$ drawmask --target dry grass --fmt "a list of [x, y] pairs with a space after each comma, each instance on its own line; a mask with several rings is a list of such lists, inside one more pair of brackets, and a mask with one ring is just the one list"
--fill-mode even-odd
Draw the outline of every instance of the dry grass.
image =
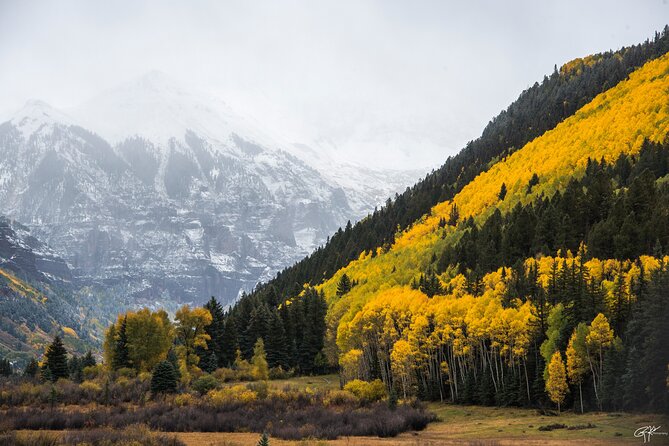
[[305, 376], [294, 377], [286, 379], [274, 380], [268, 381], [269, 386], [273, 388], [295, 387], [299, 389], [326, 390], [336, 390], [340, 389], [340, 380], [338, 375], [333, 374], [331, 375]]
[[[602, 446], [609, 445], [642, 444], [642, 439], [632, 437], [634, 430], [640, 426], [649, 424], [669, 426], [667, 417], [650, 415], [597, 413], [583, 414], [564, 413], [558, 417], [539, 415], [536, 410], [527, 409], [448, 405], [433, 403], [428, 407], [439, 416], [440, 421], [429, 425], [424, 431], [405, 433], [393, 438], [349, 437], [332, 441], [306, 440], [299, 442], [271, 439], [272, 446], [461, 446], [496, 446], [519, 445], [544, 446], [580, 445]], [[177, 436], [189, 446], [243, 446], [256, 444], [258, 437], [256, 433], [181, 433]], [[558, 429], [551, 431], [538, 431], [539, 426], [560, 423], [569, 426], [581, 426], [591, 424], [596, 427], [577, 430]], [[669, 437], [654, 436], [649, 445], [669, 445]]]
[[[430, 424], [424, 431], [403, 433], [394, 438], [351, 437], [330, 441], [315, 440], [289, 441], [271, 438], [271, 446], [497, 446], [520, 445], [543, 446], [585, 445], [592, 446], [644, 444], [641, 439], [632, 437], [634, 430], [643, 425], [663, 425], [662, 430], [669, 430], [669, 421], [666, 416], [617, 413], [588, 413], [584, 414], [564, 413], [557, 417], [541, 415], [532, 409], [481, 407], [431, 403], [428, 408], [439, 416], [440, 421]], [[239, 446], [256, 445], [259, 433], [210, 433], [192, 432], [174, 434], [188, 446]], [[301, 377], [289, 380], [273, 381], [282, 385], [289, 384], [302, 388], [309, 386], [329, 386], [334, 381], [314, 381], [320, 378]], [[539, 427], [557, 423], [573, 426], [592, 424], [596, 427], [578, 430], [559, 429], [551, 431], [539, 431]], [[669, 444], [669, 437], [654, 436], [648, 446]]]

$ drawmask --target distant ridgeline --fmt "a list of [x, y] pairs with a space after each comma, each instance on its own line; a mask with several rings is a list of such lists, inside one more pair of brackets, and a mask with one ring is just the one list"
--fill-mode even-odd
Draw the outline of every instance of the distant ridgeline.
[[[487, 126], [481, 137], [414, 186], [359, 223], [337, 232], [326, 245], [245, 297], [226, 314], [226, 323], [235, 326], [235, 339], [219, 341], [246, 344], [243, 352], [248, 357], [253, 339], [281, 333], [287, 347], [281, 347], [282, 364], [307, 374], [321, 367], [339, 367], [345, 379], [380, 379], [399, 394], [472, 403], [534, 405], [553, 402], [587, 408], [667, 410], [669, 351], [661, 342], [669, 337], [668, 271], [669, 235], [669, 103], [669, 28], [653, 39], [636, 46], [572, 61], [530, 88]], [[304, 319], [305, 313], [285, 310], [319, 296], [328, 304], [323, 351], [309, 350], [294, 318], [300, 313], [300, 324], [317, 322]]]

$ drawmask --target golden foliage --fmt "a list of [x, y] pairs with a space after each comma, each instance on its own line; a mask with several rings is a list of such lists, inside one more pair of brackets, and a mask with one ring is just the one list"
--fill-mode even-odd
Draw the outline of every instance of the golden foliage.
[[557, 350], [553, 355], [548, 366], [548, 379], [546, 382], [546, 390], [551, 400], [558, 405], [558, 411], [569, 390], [567, 383], [565, 368], [561, 353]]
[[[388, 293], [397, 293], [400, 299], [421, 301], [424, 297], [409, 294], [404, 288], [429, 267], [432, 255], [441, 253], [446, 246], [455, 244], [461, 235], [461, 230], [450, 226], [439, 228], [439, 219], [448, 217], [455, 203], [462, 218], [472, 216], [480, 223], [498, 207], [504, 214], [519, 203], [527, 204], [540, 195], [549, 196], [564, 188], [572, 176], [583, 176], [587, 158], [613, 160], [621, 154], [637, 153], [643, 140], [659, 141], [664, 139], [669, 131], [669, 105], [666, 100], [666, 92], [669, 88], [669, 55], [649, 62], [631, 74], [628, 79], [599, 95], [573, 115], [478, 176], [450, 201], [438, 204], [404, 233], [398, 234], [395, 244], [387, 251], [379, 250], [376, 256], [364, 253], [318, 287], [324, 291], [329, 303], [327, 341], [327, 351], [333, 361], [353, 347], [348, 339], [365, 333], [365, 329], [353, 321], [370, 315], [357, 315], [361, 311], [378, 311], [365, 305], [376, 299], [388, 300]], [[604, 281], [603, 286], [610, 300], [613, 279], [617, 269], [625, 272], [626, 287], [641, 271], [630, 262], [596, 261], [586, 263], [593, 276]], [[448, 271], [440, 277], [452, 296], [464, 297], [464, 278]], [[336, 298], [336, 285], [343, 274], [359, 283], [342, 298]], [[548, 257], [537, 260], [542, 281], [547, 281], [554, 259]], [[644, 270], [647, 275], [658, 266], [657, 258], [643, 257]], [[541, 181], [526, 195], [526, 186], [533, 174], [537, 174]], [[486, 280], [496, 281], [498, 295], [505, 285], [502, 280], [489, 275]], [[502, 182], [509, 188], [505, 198], [500, 202], [498, 195]], [[456, 337], [454, 341], [459, 351], [467, 351], [467, 344]], [[504, 350], [516, 348], [522, 354], [522, 347], [499, 344]], [[563, 257], [570, 262], [579, 257], [566, 252]], [[397, 334], [389, 333], [391, 339]]]

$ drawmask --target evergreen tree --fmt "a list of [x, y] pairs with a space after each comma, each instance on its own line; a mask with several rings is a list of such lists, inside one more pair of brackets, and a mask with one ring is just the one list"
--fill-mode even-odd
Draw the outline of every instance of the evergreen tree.
[[179, 358], [175, 347], [172, 347], [168, 352], [166, 360], [172, 365], [177, 381], [181, 380], [182, 377], [181, 372], [179, 365]]
[[93, 355], [91, 350], [88, 350], [82, 360], [82, 366], [83, 368], [96, 366], [95, 365], [97, 364], [96, 360]]
[[669, 293], [669, 274], [666, 265], [662, 265], [659, 271], [655, 273], [649, 282], [646, 292], [638, 297], [638, 303], [625, 333], [626, 369], [622, 378], [624, 392], [623, 403], [627, 410], [645, 410], [657, 412], [669, 413], [669, 397], [667, 393], [667, 379], [669, 359], [669, 349], [665, 346], [669, 335], [669, 301], [666, 297]]
[[64, 346], [61, 338], [57, 335], [48, 347], [46, 351], [44, 365], [49, 369], [51, 376], [51, 380], [54, 382], [61, 378], [69, 378], [69, 371], [67, 355], [67, 351]]
[[39, 372], [39, 366], [37, 361], [35, 358], [31, 358], [27, 365], [26, 366], [23, 373], [23, 376], [32, 378], [36, 377], [38, 372]]
[[279, 367], [279, 366], [285, 369], [289, 368], [289, 353], [288, 348], [289, 344], [286, 335], [283, 322], [277, 310], [273, 310], [269, 325], [269, 335], [265, 344], [267, 355], [267, 360], [270, 368]]
[[12, 374], [12, 368], [11, 364], [8, 359], [2, 358], [4, 359], [0, 359], [0, 376], [11, 376]]
[[40, 377], [42, 381], [47, 382], [51, 382], [55, 379], [53, 379], [53, 375], [50, 369], [47, 365], [43, 365], [41, 368], [40, 373]]
[[162, 393], [175, 393], [177, 386], [177, 375], [171, 362], [166, 360], [160, 362], [154, 367], [150, 386], [151, 392], [155, 395]]
[[114, 347], [112, 369], [117, 370], [121, 368], [128, 368], [132, 367], [129, 354], [127, 330], [127, 317], [123, 317], [120, 322], [117, 332], [116, 341]]
[[534, 186], [538, 184], [539, 184], [539, 178], [537, 174], [535, 173], [534, 172], [531, 178], [528, 183], [526, 190], [526, 194], [529, 194]]
[[336, 294], [339, 298], [351, 291], [352, 285], [351, 281], [346, 273], [344, 273], [340, 279], [337, 285], [337, 289]]
[[206, 342], [207, 348], [198, 347], [196, 353], [200, 358], [200, 364], [203, 369], [209, 372], [225, 365], [221, 359], [223, 355], [223, 348], [225, 328], [225, 316], [222, 307], [218, 301], [212, 296], [210, 300], [205, 304], [204, 308], [208, 310], [212, 317], [211, 323], [205, 327], [205, 332], [211, 338]]
[[456, 226], [460, 218], [459, 211], [457, 204], [453, 203], [453, 204], [449, 213], [449, 218], [447, 224], [450, 226]]
[[220, 356], [218, 358], [218, 363], [219, 367], [231, 367], [234, 362], [239, 345], [237, 337], [236, 325], [234, 319], [230, 316], [228, 316], [224, 324], [224, 330], [220, 346]]
[[83, 367], [81, 358], [75, 355], [73, 355], [68, 362], [69, 375], [70, 379], [78, 383], [83, 382]]
[[498, 199], [501, 201], [503, 201], [506, 196], [507, 192], [507, 187], [505, 183], [502, 183], [500, 190], [498, 194]]
[[258, 338], [267, 339], [270, 315], [269, 311], [266, 305], [263, 303], [256, 307], [251, 311], [247, 326], [240, 341], [240, 345], [244, 358], [251, 358], [253, 354], [253, 348]]
[[263, 432], [257, 444], [257, 446], [268, 446], [270, 445], [269, 436], [268, 434]]

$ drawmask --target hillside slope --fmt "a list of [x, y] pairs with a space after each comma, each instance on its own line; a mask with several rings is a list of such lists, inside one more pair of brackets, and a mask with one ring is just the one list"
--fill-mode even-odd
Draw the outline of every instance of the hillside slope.
[[[321, 286], [333, 305], [329, 314], [331, 330], [335, 330], [342, 317], [344, 322], [352, 318], [363, 303], [373, 298], [378, 291], [396, 286], [407, 286], [430, 266], [433, 254], [440, 254], [446, 245], [455, 241], [462, 235], [462, 229], [440, 228], [440, 219], [448, 218], [454, 202], [463, 217], [473, 216], [480, 223], [497, 207], [504, 213], [519, 203], [527, 203], [541, 195], [550, 195], [566, 187], [570, 178], [583, 176], [588, 159], [615, 161], [620, 154], [637, 154], [644, 140], [663, 141], [669, 131], [669, 107], [666, 100], [666, 93], [669, 88], [669, 56], [664, 56], [648, 63], [631, 75], [629, 79], [600, 95], [554, 129], [539, 137], [477, 177], [450, 201], [437, 204], [432, 211], [400, 236], [388, 252], [379, 251], [377, 255], [367, 254], [340, 270]], [[344, 273], [360, 283], [345, 298], [334, 301], [337, 284]], [[525, 188], [534, 173], [538, 175], [539, 183], [526, 195]], [[507, 184], [507, 193], [503, 200], [498, 199], [502, 184]]]
[[72, 275], [67, 264], [46, 245], [32, 235], [24, 226], [3, 217], [0, 220], [0, 356], [13, 362], [24, 363], [27, 359], [43, 352], [45, 346], [50, 343], [54, 334], [61, 334], [68, 345], [73, 351], [83, 352], [85, 348], [97, 342], [90, 329], [95, 327], [96, 320], [83, 313], [72, 289]]
[[387, 201], [385, 206], [353, 226], [336, 232], [324, 246], [293, 266], [282, 271], [255, 295], [261, 299], [266, 294], [278, 293], [284, 295], [296, 294], [304, 283], [318, 284], [323, 278], [329, 278], [339, 269], [358, 257], [362, 252], [393, 244], [398, 228], [403, 231], [439, 203], [451, 199], [479, 174], [486, 171], [500, 159], [517, 150], [573, 114], [600, 93], [624, 80], [629, 74], [649, 60], [662, 56], [669, 51], [669, 27], [661, 33], [656, 33], [654, 40], [641, 44], [572, 61], [523, 92], [515, 102], [490, 121], [479, 138], [471, 142], [459, 153], [445, 162], [443, 166], [427, 175], [424, 179], [391, 200]]
[[[667, 334], [669, 278], [669, 155], [669, 54], [650, 60], [614, 85], [600, 78], [602, 92], [536, 138], [517, 123], [510, 132], [528, 140], [516, 150], [501, 150], [475, 177], [453, 190], [452, 198], [438, 203], [406, 229], [396, 226], [392, 242], [377, 243], [374, 231], [360, 232], [368, 221], [383, 227], [397, 221], [384, 209], [354, 228], [338, 231], [327, 246], [240, 301], [229, 316], [239, 334], [239, 345], [249, 345], [259, 337], [271, 339], [275, 332], [286, 338], [287, 349], [268, 344], [268, 357], [289, 355], [287, 363], [306, 373], [323, 366], [323, 354], [347, 379], [382, 379], [388, 389], [425, 398], [484, 404], [544, 405], [564, 401], [565, 393], [578, 391], [584, 407], [667, 410], [666, 384], [669, 353], [659, 346]], [[300, 334], [305, 315], [293, 308], [320, 299], [327, 304], [325, 341], [318, 344]], [[564, 66], [558, 76], [576, 76], [606, 59], [591, 57]], [[567, 355], [569, 380], [555, 391], [555, 371]], [[412, 190], [388, 206], [410, 203]], [[538, 111], [550, 114], [551, 102], [535, 104]], [[361, 254], [348, 263], [345, 257], [357, 248]], [[329, 268], [344, 263], [333, 275]], [[311, 357], [313, 344], [320, 349]], [[420, 183], [415, 190], [430, 186]]]

